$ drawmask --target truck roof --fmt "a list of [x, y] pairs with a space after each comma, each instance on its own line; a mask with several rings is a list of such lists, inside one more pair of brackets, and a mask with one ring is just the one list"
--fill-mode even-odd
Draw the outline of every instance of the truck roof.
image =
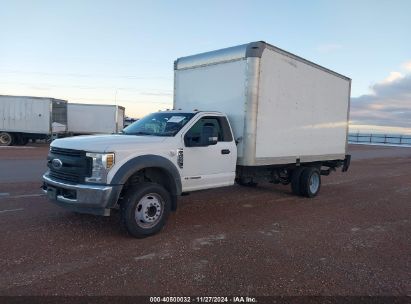
[[209, 111], [193, 109], [194, 110], [186, 110], [176, 109], [178, 110], [173, 109], [171, 110], [167, 110], [161, 111], [159, 112], [173, 113], [177, 113], [175, 114], [182, 113], [190, 113], [194, 114], [201, 113], [205, 113], [210, 115], [214, 115], [225, 116], [225, 114], [221, 112], [217, 111]]
[[179, 58], [174, 63], [174, 69], [177, 70], [186, 69], [232, 61], [243, 59], [250, 57], [261, 57], [263, 52], [266, 48], [294, 59], [312, 66], [339, 77], [350, 81], [350, 78], [310, 61], [272, 45], [262, 41], [258, 41], [231, 47], [217, 50]]

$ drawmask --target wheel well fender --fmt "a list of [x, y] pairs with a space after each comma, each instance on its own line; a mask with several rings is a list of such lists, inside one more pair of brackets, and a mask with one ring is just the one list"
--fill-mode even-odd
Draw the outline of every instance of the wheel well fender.
[[131, 159], [121, 166], [119, 170], [115, 173], [110, 183], [113, 184], [124, 185], [132, 175], [144, 169], [156, 168], [166, 173], [169, 180], [172, 181], [170, 187], [170, 191], [173, 196], [177, 196], [181, 194], [182, 190], [181, 178], [179, 172], [174, 164], [169, 160], [164, 157], [159, 156], [155, 155], [143, 155]]

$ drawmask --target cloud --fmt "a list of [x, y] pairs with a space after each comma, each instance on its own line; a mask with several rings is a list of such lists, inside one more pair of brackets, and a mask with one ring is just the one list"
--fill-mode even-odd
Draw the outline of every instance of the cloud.
[[385, 84], [393, 82], [404, 77], [405, 76], [401, 73], [399, 72], [390, 72], [389, 76], [385, 78], [385, 79], [381, 82]]
[[330, 53], [334, 51], [338, 50], [342, 48], [342, 45], [333, 43], [330, 43], [326, 44], [322, 44], [316, 47], [317, 51], [321, 52], [322, 53]]
[[409, 61], [404, 63], [403, 64], [402, 66], [404, 70], [411, 72], [411, 61]]
[[391, 72], [387, 78], [371, 87], [372, 93], [364, 95], [351, 99], [351, 105], [350, 120], [351, 124], [362, 125], [373, 125], [377, 126], [409, 128], [411, 131], [411, 74], [404, 75], [398, 72]]

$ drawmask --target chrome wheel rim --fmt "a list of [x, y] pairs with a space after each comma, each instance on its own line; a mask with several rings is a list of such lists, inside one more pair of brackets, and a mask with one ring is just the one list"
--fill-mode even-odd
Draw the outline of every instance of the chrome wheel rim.
[[135, 213], [135, 219], [138, 226], [145, 228], [150, 228], [155, 226], [160, 220], [162, 216], [164, 208], [164, 201], [160, 195], [155, 193], [150, 193], [143, 196], [139, 201], [136, 206]]
[[313, 192], [313, 194], [317, 192], [320, 184], [320, 177], [318, 173], [316, 172], [311, 175], [310, 180], [309, 187], [312, 194]]

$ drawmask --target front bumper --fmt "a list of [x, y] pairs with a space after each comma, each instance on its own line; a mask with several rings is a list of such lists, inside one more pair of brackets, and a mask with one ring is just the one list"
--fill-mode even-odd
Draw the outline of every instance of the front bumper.
[[116, 206], [123, 185], [101, 185], [79, 184], [74, 184], [57, 181], [49, 177], [46, 172], [43, 176], [43, 190], [48, 196], [50, 200], [58, 205], [73, 211], [81, 213], [86, 213], [106, 216], [110, 216], [110, 210]]

